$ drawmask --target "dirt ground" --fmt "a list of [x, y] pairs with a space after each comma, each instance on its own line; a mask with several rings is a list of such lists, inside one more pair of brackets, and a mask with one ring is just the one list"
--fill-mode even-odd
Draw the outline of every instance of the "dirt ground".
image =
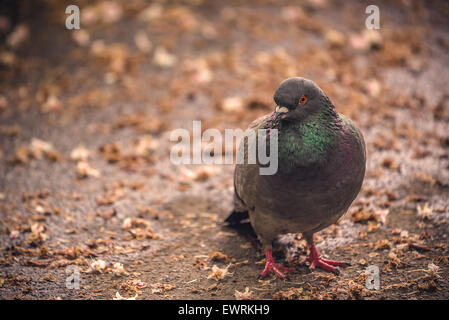
[[[112, 299], [120, 296], [142, 299], [449, 299], [449, 267], [448, 263], [449, 193], [449, 4], [444, 1], [376, 1], [380, 11], [380, 31], [365, 29], [365, 8], [372, 2], [316, 0], [302, 1], [83, 1], [23, 1], [1, 5], [0, 24], [0, 299]], [[192, 120], [202, 120], [202, 128], [244, 128], [254, 119], [275, 109], [272, 95], [279, 82], [290, 76], [302, 76], [318, 82], [340, 112], [352, 118], [365, 135], [368, 156], [367, 171], [362, 191], [345, 216], [338, 223], [315, 235], [319, 250], [328, 257], [351, 262], [338, 276], [318, 270], [311, 272], [305, 262], [306, 246], [300, 235], [286, 235], [279, 240], [278, 261], [296, 268], [287, 280], [272, 279], [258, 280], [265, 258], [248, 224], [234, 230], [222, 222], [231, 210], [233, 189], [232, 165], [175, 165], [170, 162], [170, 133], [177, 128], [192, 129]], [[81, 30], [65, 29], [65, 6], [74, 3], [81, 9]], [[367, 290], [365, 269], [372, 264], [380, 268], [380, 290]], [[75, 270], [68, 266], [79, 268], [80, 288], [67, 289], [66, 280]]]

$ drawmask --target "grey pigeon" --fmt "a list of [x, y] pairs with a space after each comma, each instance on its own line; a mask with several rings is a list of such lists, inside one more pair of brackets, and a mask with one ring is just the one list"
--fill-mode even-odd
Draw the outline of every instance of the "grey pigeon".
[[[311, 80], [297, 77], [284, 80], [277, 89], [274, 95], [274, 100], [277, 106], [275, 111], [254, 121], [249, 127], [259, 134], [258, 129], [278, 129], [278, 169], [274, 175], [260, 175], [260, 161], [255, 164], [247, 163], [248, 151], [256, 147], [257, 140], [247, 139], [240, 143], [245, 147], [245, 162], [236, 164], [234, 175], [234, 210], [226, 221], [232, 224], [248, 217], [253, 228], [266, 251], [266, 265], [260, 277], [273, 273], [280, 278], [285, 278], [283, 271], [293, 271], [293, 269], [275, 264], [272, 255], [272, 242], [279, 235], [287, 233], [301, 233], [309, 245], [310, 253], [307, 259], [311, 269], [318, 267], [330, 272], [339, 273], [338, 266], [345, 266], [350, 264], [325, 259], [320, 256], [313, 242], [313, 234], [335, 223], [347, 210], [360, 191], [364, 177], [366, 162], [366, 153], [363, 135], [347, 117], [336, 112], [333, 104], [323, 91]], [[268, 140], [269, 132], [264, 139]]]

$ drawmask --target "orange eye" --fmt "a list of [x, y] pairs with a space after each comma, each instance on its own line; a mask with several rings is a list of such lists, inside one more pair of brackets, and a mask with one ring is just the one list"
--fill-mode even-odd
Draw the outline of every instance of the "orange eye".
[[299, 103], [301, 104], [305, 104], [307, 100], [307, 99], [304, 95], [300, 98]]

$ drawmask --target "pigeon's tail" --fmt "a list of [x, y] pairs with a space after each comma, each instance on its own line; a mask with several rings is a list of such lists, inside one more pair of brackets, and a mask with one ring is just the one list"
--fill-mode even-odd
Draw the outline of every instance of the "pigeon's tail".
[[249, 212], [247, 211], [239, 212], [234, 210], [231, 213], [224, 221], [231, 225], [236, 225], [241, 223], [241, 221], [242, 221], [249, 218]]
[[248, 209], [247, 207], [243, 201], [239, 196], [235, 190], [234, 195], [234, 206], [233, 210], [230, 214], [224, 221], [231, 225], [235, 225], [239, 224], [244, 220], [249, 218], [249, 214]]

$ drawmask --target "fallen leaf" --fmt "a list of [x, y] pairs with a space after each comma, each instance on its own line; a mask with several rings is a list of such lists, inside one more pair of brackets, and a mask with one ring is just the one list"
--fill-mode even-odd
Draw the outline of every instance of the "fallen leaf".
[[153, 62], [156, 66], [160, 67], [165, 68], [171, 67], [176, 64], [177, 60], [176, 56], [168, 52], [165, 48], [161, 47], [157, 47], [154, 52]]
[[429, 206], [429, 204], [427, 201], [422, 208], [420, 205], [417, 205], [417, 214], [421, 219], [429, 221], [432, 219], [433, 211], [433, 207]]
[[241, 292], [237, 290], [236, 289], [234, 295], [237, 300], [251, 300], [253, 291], [249, 291], [249, 287], [245, 287], [245, 291]]
[[96, 177], [98, 177], [102, 174], [98, 170], [91, 167], [88, 162], [84, 161], [79, 161], [76, 166], [76, 172], [79, 178], [85, 178], [89, 176]]
[[115, 298], [112, 299], [115, 300], [136, 300], [136, 299], [138, 296], [138, 294], [134, 294], [136, 295], [133, 297], [126, 298], [121, 296], [119, 292], [116, 292], [116, 294]]
[[224, 268], [219, 268], [218, 266], [214, 265], [213, 264], [212, 269], [208, 276], [208, 279], [213, 279], [218, 281], [219, 280], [224, 279], [224, 277], [230, 274], [228, 270], [228, 269], [230, 265]]

